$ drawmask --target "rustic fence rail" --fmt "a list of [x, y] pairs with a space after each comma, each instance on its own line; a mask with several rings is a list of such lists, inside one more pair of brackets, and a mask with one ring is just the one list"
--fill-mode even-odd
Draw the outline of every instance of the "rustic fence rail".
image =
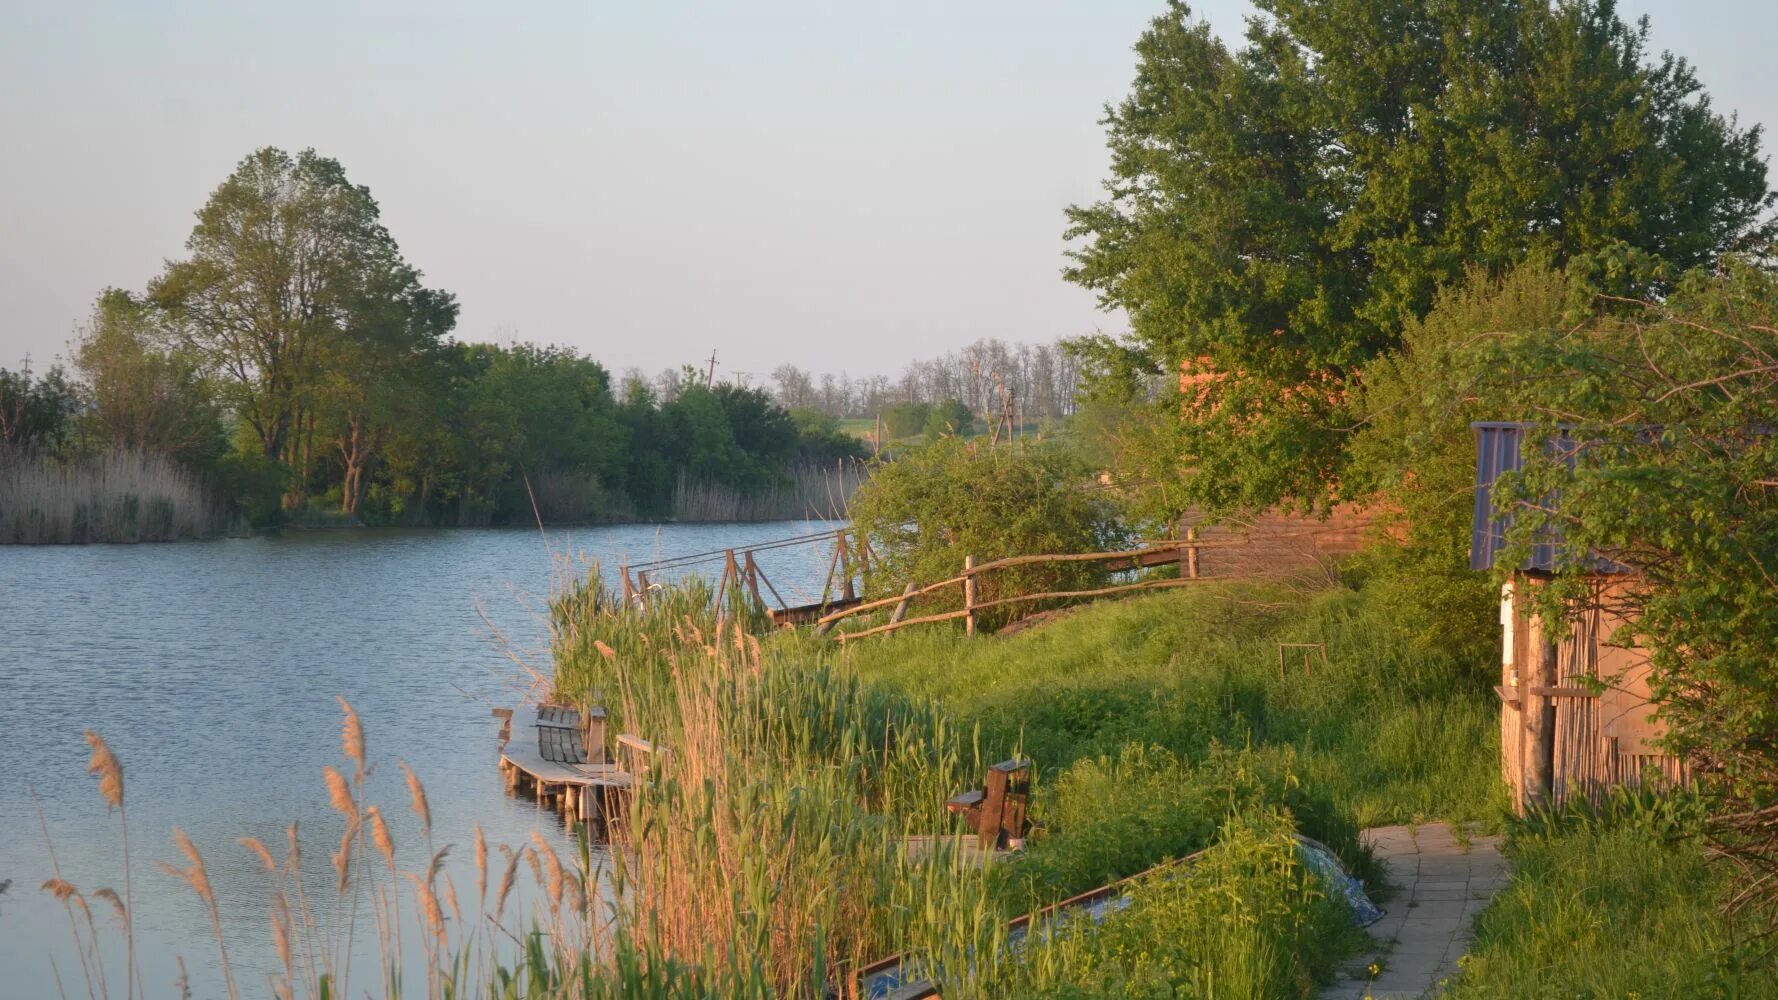
[[[1198, 571], [1200, 549], [1225, 547], [1235, 543], [1198, 541], [1193, 533], [1183, 540], [1146, 546], [1137, 549], [1102, 552], [1013, 556], [979, 563], [965, 555], [963, 571], [957, 576], [919, 586], [910, 583], [902, 594], [838, 607], [815, 620], [818, 632], [831, 633], [842, 642], [883, 634], [914, 625], [963, 620], [968, 634], [975, 635], [978, 614], [987, 609], [1052, 600], [1081, 599], [1193, 585], [1204, 581]], [[1101, 562], [1112, 572], [1179, 565], [1180, 577], [1145, 580], [1083, 590], [1045, 591], [980, 600], [978, 580], [985, 575], [1017, 566], [1078, 563]], [[907, 611], [913, 600], [953, 587], [962, 588], [963, 608], [907, 618]], [[836, 631], [839, 622], [889, 607], [894, 606], [889, 622], [853, 632]]]

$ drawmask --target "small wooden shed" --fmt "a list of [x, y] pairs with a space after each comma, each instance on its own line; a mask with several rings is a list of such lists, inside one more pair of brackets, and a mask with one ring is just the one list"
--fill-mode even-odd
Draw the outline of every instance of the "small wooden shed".
[[[1665, 730], [1650, 699], [1648, 656], [1644, 650], [1611, 641], [1629, 619], [1630, 570], [1597, 558], [1563, 565], [1559, 538], [1537, 543], [1502, 588], [1500, 619], [1502, 631], [1501, 704], [1501, 769], [1518, 811], [1538, 802], [1561, 804], [1578, 796], [1592, 801], [1614, 786], [1670, 785], [1690, 782], [1685, 761], [1664, 751], [1659, 742]], [[1493, 507], [1494, 487], [1500, 476], [1522, 468], [1527, 433], [1535, 433], [1530, 424], [1484, 421], [1473, 425], [1478, 456], [1470, 567], [1481, 572], [1496, 569], [1511, 519], [1496, 516]], [[1588, 593], [1570, 604], [1563, 629], [1551, 629], [1534, 613], [1532, 595], [1559, 573], [1585, 573]]]

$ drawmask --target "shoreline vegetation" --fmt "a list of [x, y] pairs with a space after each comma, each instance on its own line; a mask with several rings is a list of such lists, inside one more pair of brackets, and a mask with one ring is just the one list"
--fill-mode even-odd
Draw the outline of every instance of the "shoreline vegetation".
[[[67, 458], [0, 448], [0, 545], [141, 543], [199, 540], [277, 530], [330, 530], [370, 527], [491, 527], [366, 521], [355, 516], [322, 510], [299, 511], [270, 524], [255, 526], [214, 498], [214, 492], [199, 476], [165, 456], [151, 452], [118, 450]], [[534, 523], [554, 527], [647, 523], [748, 523], [802, 520], [846, 520], [852, 495], [871, 475], [869, 464], [859, 459], [841, 459], [828, 466], [792, 465], [779, 484], [748, 492], [717, 482], [695, 482], [682, 474], [676, 484], [669, 518], [640, 518], [630, 511], [603, 508], [597, 481], [547, 473], [533, 483]], [[605, 509], [603, 516], [586, 517], [585, 511]]]

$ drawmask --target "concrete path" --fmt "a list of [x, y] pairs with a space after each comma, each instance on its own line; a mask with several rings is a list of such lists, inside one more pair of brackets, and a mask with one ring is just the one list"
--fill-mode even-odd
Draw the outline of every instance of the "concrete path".
[[[1416, 826], [1377, 827], [1364, 832], [1364, 839], [1384, 864], [1395, 893], [1385, 904], [1385, 917], [1367, 929], [1378, 942], [1378, 953], [1349, 966], [1335, 983], [1322, 993], [1323, 1000], [1404, 1000], [1426, 996], [1456, 971], [1457, 961], [1470, 946], [1474, 916], [1507, 881], [1508, 867], [1499, 850], [1500, 837], [1472, 836], [1465, 847], [1446, 823]], [[1373, 980], [1367, 968], [1375, 961], [1382, 969]]]

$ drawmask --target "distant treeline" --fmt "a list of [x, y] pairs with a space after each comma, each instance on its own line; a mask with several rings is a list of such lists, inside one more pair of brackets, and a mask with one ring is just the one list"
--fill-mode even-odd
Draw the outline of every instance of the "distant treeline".
[[[1073, 413], [1079, 389], [1079, 365], [1063, 344], [1009, 344], [991, 337], [937, 358], [911, 362], [898, 378], [882, 375], [855, 378], [845, 373], [812, 373], [784, 363], [767, 374], [729, 372], [725, 380], [770, 387], [779, 404], [790, 410], [811, 410], [836, 419], [887, 419], [892, 408], [924, 405], [930, 408], [954, 401], [979, 418], [991, 419], [1009, 410], [1017, 424], [1059, 419]], [[647, 382], [661, 398], [670, 399], [683, 382], [682, 372], [667, 370], [649, 380], [639, 369], [625, 372], [626, 381]]]
[[[56, 484], [103, 459], [118, 467], [161, 469], [156, 462], [117, 463], [118, 455], [162, 458], [204, 485], [208, 498], [238, 524], [338, 518], [369, 523], [472, 525], [531, 520], [573, 521], [674, 517], [676, 498], [697, 497], [700, 508], [744, 510], [758, 517], [806, 515], [787, 503], [829, 493], [821, 470], [864, 457], [863, 445], [812, 410], [794, 415], [764, 390], [715, 383], [686, 368], [668, 384], [614, 380], [600, 363], [567, 348], [460, 343], [449, 337], [458, 311], [453, 295], [423, 286], [382, 225], [368, 190], [348, 183], [337, 161], [266, 148], [246, 158], [199, 212], [184, 259], [171, 262], [143, 293], [106, 290], [72, 349], [71, 369], [0, 371], [0, 505], [0, 526], [104, 521], [69, 513], [87, 497], [58, 499]], [[86, 540], [106, 533], [39, 539], [19, 528], [13, 540]]]

